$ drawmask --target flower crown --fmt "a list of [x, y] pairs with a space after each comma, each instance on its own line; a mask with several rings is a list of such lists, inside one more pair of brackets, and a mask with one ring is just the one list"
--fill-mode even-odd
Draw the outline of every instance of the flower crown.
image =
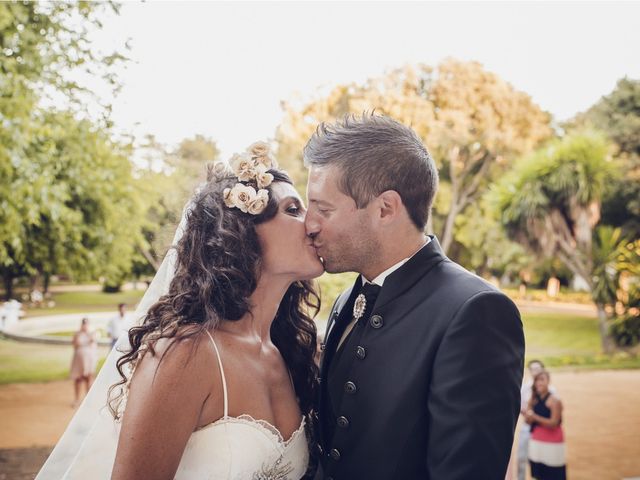
[[230, 168], [237, 177], [239, 182], [232, 188], [226, 188], [223, 192], [224, 202], [228, 208], [239, 208], [242, 212], [257, 215], [263, 212], [267, 205], [269, 199], [267, 187], [273, 182], [274, 176], [267, 171], [272, 168], [277, 168], [277, 163], [271, 153], [269, 144], [265, 142], [255, 142], [246, 151], [240, 154], [234, 154], [229, 161], [229, 165], [222, 163], [216, 164], [216, 170]]

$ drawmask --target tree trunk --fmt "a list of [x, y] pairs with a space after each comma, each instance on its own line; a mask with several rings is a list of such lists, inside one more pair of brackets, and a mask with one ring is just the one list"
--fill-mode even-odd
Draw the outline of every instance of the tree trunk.
[[603, 353], [610, 354], [614, 352], [615, 348], [613, 339], [609, 333], [608, 318], [603, 304], [596, 304], [597, 308], [598, 318], [598, 325], [601, 338], [601, 342]]
[[13, 276], [9, 273], [5, 273], [3, 276], [5, 293], [5, 300], [10, 301], [13, 296], [13, 280], [14, 280]]
[[141, 248], [138, 249], [147, 261], [154, 269], [157, 272], [161, 264], [160, 262], [154, 259], [152, 255], [148, 250]]
[[453, 241], [453, 232], [455, 224], [455, 220], [459, 211], [456, 204], [454, 198], [453, 204], [447, 216], [442, 236], [441, 246], [445, 254], [447, 253]]
[[50, 285], [50, 279], [51, 275], [48, 273], [44, 273], [43, 285], [44, 295], [48, 294], [48, 290]]

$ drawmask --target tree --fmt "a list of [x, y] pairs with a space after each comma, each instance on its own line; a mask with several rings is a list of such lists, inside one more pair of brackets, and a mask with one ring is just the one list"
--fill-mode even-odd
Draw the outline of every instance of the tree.
[[584, 126], [591, 126], [603, 131], [618, 146], [616, 156], [623, 172], [619, 181], [608, 189], [603, 200], [603, 222], [610, 225], [621, 227], [625, 235], [636, 238], [640, 238], [640, 80], [623, 79], [619, 80], [614, 90], [608, 95], [603, 97], [594, 105], [584, 113], [578, 115], [567, 127]]
[[[109, 8], [117, 13], [118, 7], [114, 3], [9, 1], [0, 3], [0, 94], [0, 262], [7, 295], [11, 294], [12, 281], [16, 276], [40, 274], [48, 276], [53, 268], [77, 270], [72, 264], [77, 260], [84, 266], [86, 258], [76, 249], [78, 237], [64, 237], [69, 222], [85, 220], [81, 214], [70, 207], [74, 192], [66, 192], [67, 184], [52, 184], [47, 181], [58, 180], [60, 172], [53, 159], [64, 162], [69, 154], [84, 158], [78, 147], [87, 147], [89, 152], [95, 152], [104, 160], [109, 156], [101, 149], [114, 148], [113, 156], [121, 156], [120, 148], [97, 132], [97, 128], [108, 128], [109, 104], [101, 104], [102, 119], [98, 122], [77, 121], [72, 114], [43, 109], [42, 102], [55, 96], [64, 98], [77, 117], [86, 116], [87, 97], [100, 101], [87, 89], [72, 80], [70, 73], [78, 69], [90, 73], [93, 78], [102, 78], [114, 93], [118, 87], [114, 66], [126, 58], [117, 52], [103, 54], [95, 51], [87, 40], [88, 31], [101, 27], [100, 16]], [[56, 128], [63, 124], [79, 142], [76, 146], [69, 142], [70, 137]], [[77, 259], [66, 255], [72, 251], [81, 256]]]
[[[81, 69], [91, 74], [93, 78], [102, 78], [114, 91], [119, 88], [114, 67], [127, 58], [117, 51], [104, 54], [97, 53], [86, 39], [88, 31], [102, 27], [99, 18], [107, 8], [118, 13], [118, 6], [111, 2], [40, 2], [12, 0], [0, 3], [0, 103], [2, 126], [0, 130], [0, 171], [6, 172], [12, 157], [21, 155], [23, 147], [30, 141], [26, 136], [28, 124], [40, 101], [45, 97], [55, 94], [62, 95], [79, 110], [85, 109], [87, 95], [92, 96], [91, 92], [69, 78], [70, 71]], [[108, 104], [103, 106], [104, 115], [109, 114]]]
[[[606, 187], [615, 175], [614, 165], [610, 160], [608, 153], [609, 146], [603, 135], [585, 132], [572, 134], [554, 141], [519, 162], [494, 188], [493, 197], [497, 209], [501, 214], [501, 220], [508, 232], [528, 246], [533, 252], [560, 259], [574, 274], [582, 278], [587, 284], [598, 310], [599, 325], [603, 351], [610, 352], [613, 347], [608, 330], [608, 317], [605, 307], [610, 299], [607, 295], [610, 291], [603, 276], [602, 264], [594, 249], [594, 230], [600, 219], [601, 201]], [[600, 258], [608, 257], [601, 252]]]
[[10, 218], [16, 229], [6, 232], [0, 243], [0, 269], [4, 277], [7, 296], [11, 295], [11, 280], [18, 275], [28, 275], [47, 278], [54, 273], [66, 274], [82, 279], [104, 276], [108, 285], [117, 285], [129, 271], [136, 242], [140, 241], [139, 200], [133, 186], [132, 168], [128, 158], [130, 152], [126, 148], [111, 141], [107, 135], [87, 120], [77, 120], [69, 112], [47, 112], [40, 120], [39, 126], [26, 150], [26, 159], [16, 164], [9, 179], [11, 194], [4, 201], [1, 218]]
[[199, 184], [206, 179], [206, 165], [219, 159], [219, 151], [214, 141], [201, 135], [197, 135], [193, 138], [184, 139], [172, 152], [157, 142], [152, 136], [148, 137], [142, 149], [149, 160], [146, 167], [137, 171], [137, 184], [143, 204], [143, 235], [144, 241], [138, 244], [138, 251], [144, 260], [138, 259], [134, 269], [139, 273], [154, 273], [160, 265], [162, 259], [171, 242], [184, 206]]
[[284, 118], [276, 133], [280, 163], [292, 170], [297, 181], [306, 179], [301, 163], [302, 148], [319, 122], [334, 120], [348, 113], [361, 113], [365, 110], [376, 110], [412, 127], [430, 149], [439, 167], [443, 194], [448, 200], [447, 205], [438, 200], [434, 210], [437, 222], [433, 229], [439, 231], [443, 248], [448, 250], [453, 240], [455, 219], [486, 190], [489, 180], [505, 168], [511, 158], [528, 152], [551, 135], [550, 117], [531, 101], [529, 96], [516, 90], [498, 76], [485, 70], [477, 62], [462, 62], [450, 59], [443, 62], [435, 69], [425, 65], [409, 66], [395, 70], [379, 78], [371, 79], [362, 85], [337, 86], [328, 95], [302, 105], [283, 103]]
[[573, 123], [581, 125], [588, 124], [604, 131], [619, 148], [620, 152], [632, 155], [640, 155], [640, 80], [634, 80], [625, 78], [619, 80], [613, 91], [608, 95], [604, 96], [595, 104], [584, 113], [577, 116]]
[[534, 257], [525, 247], [509, 238], [500, 222], [499, 213], [492, 207], [489, 195], [485, 194], [476, 202], [469, 206], [465, 214], [457, 217], [455, 229], [457, 242], [465, 247], [458, 261], [484, 277], [495, 276], [501, 277], [505, 276], [512, 280], [517, 278], [521, 271], [531, 266], [535, 261]]

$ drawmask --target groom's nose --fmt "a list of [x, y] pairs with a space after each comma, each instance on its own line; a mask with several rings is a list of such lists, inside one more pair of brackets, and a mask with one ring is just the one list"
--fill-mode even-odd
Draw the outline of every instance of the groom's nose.
[[305, 220], [305, 230], [307, 235], [311, 238], [315, 238], [320, 230], [320, 224], [314, 214], [308, 211]]

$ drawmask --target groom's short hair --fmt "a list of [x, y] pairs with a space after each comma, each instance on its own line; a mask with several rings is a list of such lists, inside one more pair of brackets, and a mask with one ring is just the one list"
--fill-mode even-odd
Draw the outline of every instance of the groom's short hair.
[[305, 166], [338, 166], [342, 174], [338, 187], [341, 191], [353, 198], [358, 208], [365, 208], [370, 201], [384, 191], [393, 190], [399, 194], [411, 219], [418, 229], [423, 230], [427, 222], [438, 184], [438, 173], [434, 162], [427, 149], [414, 131], [410, 128], [386, 116], [366, 112], [362, 116], [348, 115], [341, 121], [331, 124], [321, 123], [304, 148], [303, 155]]

